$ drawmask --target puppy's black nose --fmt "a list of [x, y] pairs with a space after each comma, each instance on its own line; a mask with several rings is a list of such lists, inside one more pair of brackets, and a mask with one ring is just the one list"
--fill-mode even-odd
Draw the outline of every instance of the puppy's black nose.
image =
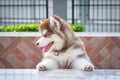
[[40, 43], [36, 43], [36, 46], [40, 45], [38, 44]]

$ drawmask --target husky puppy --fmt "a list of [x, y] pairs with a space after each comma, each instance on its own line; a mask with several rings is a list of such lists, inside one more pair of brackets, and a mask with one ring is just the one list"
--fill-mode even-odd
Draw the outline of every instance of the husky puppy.
[[56, 15], [53, 15], [47, 19], [43, 20], [40, 26], [40, 31], [42, 35], [36, 42], [36, 46], [39, 48], [41, 48], [42, 52], [43, 58], [40, 63], [37, 64], [36, 68], [38, 71], [42, 71], [50, 69], [78, 69], [86, 71], [91, 71], [95, 68], [94, 67], [89, 58], [86, 52], [85, 47], [83, 41], [79, 38], [81, 37], [75, 37], [74, 32], [71, 28], [69, 24], [63, 20], [63, 19]]

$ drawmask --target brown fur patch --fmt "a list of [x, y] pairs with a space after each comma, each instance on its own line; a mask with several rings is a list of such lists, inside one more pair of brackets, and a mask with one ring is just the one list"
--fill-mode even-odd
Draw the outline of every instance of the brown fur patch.
[[[55, 33], [54, 30], [51, 29], [50, 24], [50, 19], [48, 18], [47, 20], [46, 18], [40, 26], [40, 30], [42, 34], [42, 36], [46, 37], [50, 37], [51, 35]], [[45, 30], [46, 28], [47, 32], [44, 36], [43, 34], [43, 30]]]
[[74, 41], [75, 48], [80, 48], [84, 50], [85, 50], [85, 46], [83, 42], [80, 37], [76, 37], [74, 38], [75, 42]]

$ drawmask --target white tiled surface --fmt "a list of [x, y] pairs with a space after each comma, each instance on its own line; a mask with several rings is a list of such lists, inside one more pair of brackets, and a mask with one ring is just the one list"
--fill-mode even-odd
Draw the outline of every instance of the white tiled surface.
[[38, 72], [34, 69], [0, 69], [0, 80], [120, 80], [120, 70], [104, 70], [106, 69], [99, 70], [95, 70], [92, 72], [85, 72], [78, 70], [67, 70], [63, 69], [57, 70], [53, 70]]

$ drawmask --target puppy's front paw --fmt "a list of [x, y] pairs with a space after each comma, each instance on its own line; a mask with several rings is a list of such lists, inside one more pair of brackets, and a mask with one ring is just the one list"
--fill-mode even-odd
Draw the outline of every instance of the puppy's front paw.
[[84, 71], [93, 71], [94, 67], [93, 69], [93, 66], [88, 65], [84, 67]]
[[36, 66], [36, 69], [39, 71], [43, 71], [47, 70], [46, 66], [39, 64]]

